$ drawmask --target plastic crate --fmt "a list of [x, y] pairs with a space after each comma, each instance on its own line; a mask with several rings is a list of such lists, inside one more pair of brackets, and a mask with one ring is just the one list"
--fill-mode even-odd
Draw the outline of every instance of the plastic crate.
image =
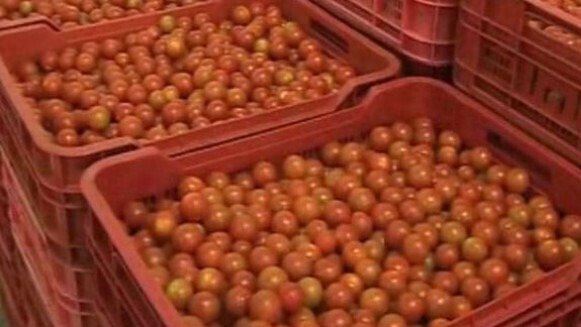
[[[8, 217], [8, 200], [4, 186], [0, 184], [0, 224], [6, 228], [0, 228], [0, 261], [2, 261], [2, 265], [0, 267], [4, 266], [5, 261], [9, 260], [10, 254], [15, 250], [15, 245], [13, 236], [11, 232], [10, 223]], [[0, 156], [0, 169], [3, 169], [4, 165], [3, 161]]]
[[409, 71], [414, 74], [431, 75], [440, 75], [445, 71], [441, 69], [434, 69], [451, 65], [453, 61], [456, 22], [459, 0], [368, 0], [364, 1], [356, 0], [311, 0], [341, 18], [354, 27], [368, 35], [382, 44], [398, 51], [406, 57]]
[[26, 159], [22, 150], [24, 146], [20, 140], [12, 137], [0, 138], [0, 143], [5, 150], [6, 156], [11, 165], [21, 169], [13, 170], [14, 179], [18, 179], [19, 187], [24, 196], [30, 203], [30, 221], [41, 230], [52, 253], [62, 261], [69, 263], [73, 262], [79, 268], [91, 266], [87, 252], [83, 250], [83, 239], [82, 220], [86, 210], [81, 193], [64, 192], [47, 184], [41, 177], [37, 175], [29, 160]]
[[42, 296], [34, 291], [34, 286], [26, 271], [23, 271], [23, 263], [19, 257], [15, 257], [14, 260], [7, 262], [2, 262], [3, 266], [0, 269], [0, 296], [1, 304], [7, 319], [9, 326], [20, 327], [34, 326], [43, 327], [51, 327], [56, 326], [51, 319], [43, 303], [40, 300]]
[[[279, 5], [285, 17], [297, 21], [309, 35], [318, 39], [329, 54], [344, 59], [355, 67], [359, 75], [335, 93], [312, 101], [308, 101], [240, 119], [226, 121], [153, 143], [125, 138], [120, 138], [80, 147], [70, 148], [59, 146], [53, 143], [49, 135], [34, 119], [32, 111], [21, 95], [13, 78], [9, 73], [10, 69], [26, 59], [35, 58], [45, 51], [126, 34], [155, 24], [162, 13], [134, 18], [129, 25], [124, 21], [113, 21], [105, 25], [87, 27], [80, 29], [58, 31], [46, 20], [33, 20], [17, 29], [10, 29], [0, 33], [0, 78], [2, 82], [5, 113], [3, 118], [13, 127], [14, 137], [22, 140], [38, 173], [52, 186], [74, 191], [79, 178], [85, 168], [100, 158], [151, 144], [169, 153], [177, 153], [227, 140], [314, 117], [337, 109], [345, 102], [354, 101], [352, 97], [358, 97], [371, 85], [397, 76], [401, 67], [397, 58], [365, 38], [307, 0], [288, 1], [272, 0], [267, 2]], [[205, 11], [214, 19], [220, 20], [226, 18], [230, 8], [237, 4], [249, 4], [253, 0], [217, 0], [209, 3], [180, 8], [174, 11], [175, 16], [191, 16]]]
[[[125, 323], [132, 326], [177, 326], [179, 316], [152, 278], [117, 217], [126, 202], [168, 192], [186, 175], [203, 176], [212, 171], [234, 172], [249, 167], [257, 161], [268, 159], [276, 162], [293, 153], [305, 153], [332, 140], [351, 140], [377, 125], [424, 116], [432, 118], [438, 128], [454, 130], [462, 136], [467, 145], [486, 145], [499, 161], [528, 168], [536, 189], [551, 194], [557, 206], [567, 212], [581, 212], [578, 196], [581, 192], [581, 171], [559, 157], [474, 101], [446, 84], [429, 79], [409, 78], [385, 84], [372, 90], [366, 100], [359, 106], [302, 123], [170, 159], [154, 148], [144, 149], [99, 162], [84, 174], [81, 186], [95, 216], [87, 228], [91, 248], [98, 265], [96, 283], [101, 291], [97, 303], [107, 303], [112, 317], [123, 317]], [[521, 326], [543, 326], [561, 320], [565, 327], [570, 313], [581, 311], [581, 256], [576, 260], [509, 294], [504, 298], [490, 303], [450, 326], [515, 326], [517, 320]]]
[[2, 225], [15, 241], [17, 250], [24, 259], [28, 266], [28, 270], [35, 273], [37, 286], [43, 289], [43, 294], [50, 294], [50, 302], [60, 322], [66, 326], [77, 326], [82, 327], [99, 326], [94, 315], [94, 304], [87, 300], [79, 299], [78, 294], [91, 294], [93, 290], [91, 270], [81, 269], [55, 255], [56, 249], [50, 246], [40, 227], [37, 223], [37, 219], [25, 194], [9, 162], [5, 160], [2, 166], [2, 187], [7, 190], [6, 202], [6, 225]]
[[[22, 254], [21, 247], [13, 235], [10, 222], [8, 216], [8, 205], [6, 196], [0, 199], [0, 223], [2, 226], [2, 231], [0, 234], [0, 301], [7, 320], [10, 325], [15, 327], [26, 326], [51, 327], [59, 325], [56, 316], [51, 313], [51, 305], [47, 294], [37, 282], [32, 273], [28, 270]], [[4, 189], [0, 187], [3, 194]]]
[[458, 41], [455, 62], [454, 82], [457, 86], [484, 102], [498, 113], [581, 167], [581, 67], [578, 62], [581, 57], [581, 47], [575, 48], [557, 40], [538, 27], [554, 25], [566, 29], [581, 38], [581, 21], [559, 9], [539, 0], [498, 1], [471, 0], [462, 2], [458, 30]]

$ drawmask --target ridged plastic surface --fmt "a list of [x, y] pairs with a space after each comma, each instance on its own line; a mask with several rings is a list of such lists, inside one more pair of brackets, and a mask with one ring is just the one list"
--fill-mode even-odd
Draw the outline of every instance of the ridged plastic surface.
[[50, 245], [37, 222], [37, 218], [31, 207], [30, 202], [24, 193], [14, 169], [3, 155], [3, 164], [0, 172], [3, 189], [10, 191], [6, 193], [6, 207], [3, 212], [6, 216], [6, 224], [2, 227], [7, 229], [15, 241], [16, 247], [12, 255], [22, 257], [30, 274], [34, 274], [36, 287], [43, 290], [43, 294], [48, 297], [47, 301], [50, 305], [50, 310], [62, 326], [79, 327], [99, 326], [94, 315], [94, 306], [91, 301], [78, 299], [79, 293], [88, 296], [94, 292], [92, 281], [93, 277], [91, 271], [81, 269], [71, 264], [67, 259], [56, 256], [57, 251], [66, 252], [65, 250]]
[[[16, 237], [9, 215], [9, 194], [11, 190], [8, 191], [0, 184], [0, 223], [1, 227], [0, 232], [0, 299], [2, 308], [8, 324], [15, 327], [24, 326], [50, 327], [58, 325], [58, 318], [53, 312], [48, 289], [43, 287], [42, 282], [38, 282], [38, 272], [34, 275], [25, 261], [23, 249], [28, 248]], [[5, 162], [0, 149], [0, 170], [5, 170]]]
[[452, 64], [455, 39], [455, 29], [459, 0], [368, 0], [364, 1], [356, 0], [311, 0], [317, 4], [340, 17], [354, 27], [384, 44], [400, 52], [412, 61], [425, 66], [436, 67], [446, 66]]
[[[469, 146], [483, 145], [488, 147], [499, 161], [512, 165], [518, 165], [528, 169], [536, 189], [550, 195], [557, 207], [566, 212], [581, 212], [581, 204], [577, 196], [581, 193], [581, 172], [570, 164], [476, 102], [449, 86], [431, 79], [407, 78], [374, 88], [361, 105], [309, 121], [173, 158], [169, 158], [153, 148], [145, 149], [107, 159], [95, 165], [84, 175], [81, 186], [94, 214], [86, 230], [90, 238], [90, 246], [98, 265], [95, 282], [100, 290], [97, 304], [103, 307], [115, 326], [177, 326], [179, 315], [156, 284], [118, 219], [121, 209], [126, 202], [170, 191], [184, 175], [204, 175], [212, 171], [234, 172], [248, 167], [257, 161], [265, 159], [276, 161], [289, 154], [298, 153], [309, 154], [311, 150], [332, 140], [353, 139], [377, 125], [423, 116], [433, 119], [437, 128], [455, 130]], [[504, 326], [577, 326], [580, 322], [581, 300], [581, 256], [573, 261], [529, 284], [519, 288], [505, 297], [490, 303], [450, 325], [487, 327]]]
[[[581, 20], [543, 1], [536, 0], [500, 1], [470, 0], [462, 3], [459, 17], [457, 50], [455, 60], [454, 81], [456, 85], [485, 103], [501, 115], [581, 167]], [[563, 36], [556, 37], [545, 29], [552, 26], [569, 32]], [[579, 40], [573, 42], [575, 35]]]

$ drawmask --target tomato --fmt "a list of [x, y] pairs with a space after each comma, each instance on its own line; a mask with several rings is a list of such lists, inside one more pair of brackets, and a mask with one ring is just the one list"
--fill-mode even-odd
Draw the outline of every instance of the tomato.
[[252, 241], [256, 239], [258, 234], [259, 228], [257, 221], [253, 217], [245, 215], [240, 215], [233, 218], [230, 224], [229, 233], [235, 240], [239, 240]]
[[89, 127], [96, 131], [100, 131], [104, 130], [109, 127], [111, 120], [111, 116], [110, 111], [106, 108], [102, 106], [95, 106], [89, 110], [88, 116], [88, 123]]
[[449, 294], [443, 291], [436, 289], [432, 289], [427, 292], [426, 299], [426, 310], [427, 316], [432, 319], [441, 318], [446, 318], [451, 317], [453, 305], [452, 298]]
[[381, 272], [381, 268], [379, 264], [375, 260], [369, 259], [362, 259], [356, 263], [354, 267], [354, 271], [362, 280], [367, 286], [371, 286], [376, 284], [378, 279]]
[[224, 272], [226, 275], [231, 277], [237, 273], [237, 272], [247, 270], [249, 265], [247, 260], [245, 256], [240, 253], [236, 252], [230, 252], [225, 255], [221, 263], [220, 270]]
[[483, 280], [477, 277], [468, 277], [463, 280], [461, 287], [461, 291], [464, 296], [471, 302], [474, 307], [477, 307], [487, 302], [490, 298], [491, 294], [490, 288], [488, 284]]
[[343, 327], [352, 326], [353, 324], [352, 318], [349, 313], [344, 310], [340, 309], [334, 309], [326, 312], [319, 317], [319, 322], [322, 327], [332, 327], [336, 326], [339, 327]]
[[289, 275], [293, 280], [298, 280], [311, 274], [312, 266], [312, 261], [302, 255], [298, 252], [291, 252], [285, 256], [282, 261], [282, 267]]
[[247, 25], [252, 20], [252, 16], [253, 14], [249, 8], [245, 6], [240, 5], [231, 9], [230, 16], [232, 20], [235, 24], [242, 25]]
[[378, 285], [387, 291], [389, 296], [392, 296], [396, 298], [402, 294], [406, 289], [407, 279], [407, 275], [400, 271], [390, 270], [386, 270], [379, 275]]
[[333, 255], [316, 260], [313, 266], [313, 276], [319, 280], [324, 284], [327, 285], [337, 280], [343, 271], [343, 267], [341, 263], [340, 258], [336, 255]]
[[407, 326], [406, 320], [400, 315], [396, 314], [388, 314], [381, 317], [381, 318], [378, 322], [378, 327], [403, 327]]
[[166, 290], [166, 294], [174, 306], [178, 309], [182, 309], [186, 307], [190, 298], [193, 294], [193, 289], [191, 285], [190, 281], [183, 279], [178, 278], [173, 280], [167, 285]]
[[160, 248], [152, 246], [145, 248], [141, 251], [141, 255], [145, 262], [148, 267], [153, 268], [159, 266], [164, 266], [167, 262], [168, 259], [166, 253]]
[[508, 191], [515, 193], [522, 193], [528, 189], [530, 182], [530, 178], [528, 174], [525, 170], [519, 168], [515, 168], [508, 171], [505, 177], [504, 184]]
[[554, 240], [547, 240], [536, 247], [535, 256], [540, 265], [543, 269], [550, 270], [556, 268], [564, 262], [564, 256], [563, 249], [560, 245], [558, 241]]
[[500, 259], [496, 259], [492, 258], [486, 260], [481, 264], [479, 272], [480, 277], [484, 279], [487, 283], [495, 287], [503, 284], [508, 281], [509, 269], [508, 265], [504, 261]]
[[487, 257], [489, 250], [486, 244], [482, 239], [475, 237], [470, 237], [465, 240], [462, 244], [462, 255], [466, 260], [477, 263], [483, 261]]
[[449, 271], [437, 271], [434, 275], [431, 281], [433, 287], [441, 290], [446, 292], [450, 294], [454, 294], [458, 291], [459, 287], [459, 281], [456, 275]]
[[298, 219], [303, 225], [307, 224], [312, 221], [319, 218], [321, 216], [322, 212], [321, 208], [318, 202], [315, 198], [308, 196], [299, 196], [295, 201], [293, 208], [296, 215]]
[[334, 309], [345, 309], [349, 308], [353, 305], [355, 300], [353, 295], [348, 287], [340, 283], [333, 283], [326, 288], [324, 292], [324, 302], [327, 308]]
[[374, 287], [366, 289], [360, 296], [359, 299], [359, 305], [362, 309], [366, 309], [371, 311], [376, 317], [380, 317], [387, 313], [389, 302], [389, 298], [387, 294], [383, 289], [379, 288], [372, 288]]
[[321, 284], [317, 279], [310, 277], [305, 277], [300, 279], [298, 283], [303, 292], [304, 296], [304, 304], [306, 307], [313, 308], [317, 307], [323, 299], [323, 288]]
[[581, 216], [575, 215], [569, 215], [564, 217], [561, 221], [560, 226], [560, 232], [562, 236], [568, 237], [576, 241], [577, 243], [581, 243]]
[[220, 301], [216, 295], [209, 292], [198, 292], [193, 295], [188, 305], [188, 312], [192, 315], [200, 319], [205, 323], [211, 323], [215, 321], [219, 318], [221, 310], [222, 310]]
[[264, 185], [277, 179], [277, 170], [275, 166], [270, 163], [266, 162], [259, 162], [254, 166], [252, 174], [255, 181], [258, 185]]
[[411, 323], [418, 323], [423, 317], [426, 313], [426, 302], [416, 294], [409, 292], [400, 295], [397, 304], [397, 309], [400, 315], [404, 318], [406, 322]]
[[226, 311], [230, 314], [239, 317], [243, 316], [247, 314], [249, 302], [252, 295], [251, 291], [245, 287], [239, 286], [235, 286], [228, 291], [225, 297], [224, 304]]
[[194, 224], [183, 224], [178, 226], [173, 233], [171, 237], [172, 245], [175, 250], [180, 252], [184, 252], [192, 254], [196, 251], [197, 247], [201, 244], [204, 237], [204, 231], [201, 225]]
[[283, 309], [288, 313], [294, 313], [299, 311], [303, 307], [304, 295], [302, 288], [298, 284], [291, 282], [285, 282], [278, 287], [278, 292], [282, 305]]
[[264, 289], [276, 291], [280, 286], [288, 281], [288, 276], [285, 271], [278, 267], [270, 266], [262, 270], [258, 276], [257, 285], [260, 289]]
[[155, 266], [150, 268], [149, 267], [149, 272], [151, 275], [155, 283], [161, 287], [163, 290], [168, 285], [171, 279], [171, 275], [169, 271], [166, 267], [162, 266]]
[[424, 239], [424, 238], [417, 234], [411, 234], [406, 236], [403, 242], [402, 248], [402, 252], [411, 263], [416, 264], [423, 264], [427, 257], [429, 252], [429, 248]]
[[255, 272], [261, 272], [265, 267], [276, 265], [278, 262], [278, 257], [275, 251], [267, 247], [259, 246], [251, 250], [249, 257], [249, 261], [251, 269]]

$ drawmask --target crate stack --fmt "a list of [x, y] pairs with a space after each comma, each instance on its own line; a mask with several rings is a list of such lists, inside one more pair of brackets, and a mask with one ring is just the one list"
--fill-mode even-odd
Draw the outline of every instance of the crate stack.
[[355, 28], [384, 46], [394, 50], [401, 56], [406, 74], [447, 78], [454, 58], [454, 51], [456, 22], [460, 0], [312, 0], [317, 4], [336, 15]]
[[457, 86], [489, 105], [493, 110], [569, 159], [577, 165], [581, 165], [581, 66], [579, 62], [581, 55], [581, 17], [568, 12], [563, 8], [551, 5], [549, 1], [536, 0], [518, 1], [494, 1], [472, 0], [462, 2], [459, 16], [457, 49], [455, 61], [454, 81]]
[[[51, 306], [46, 289], [39, 289], [41, 283], [36, 283], [35, 278], [42, 278], [42, 274], [33, 275], [26, 265], [24, 254], [28, 252], [28, 244], [14, 235], [9, 216], [9, 199], [7, 190], [2, 186], [0, 190], [0, 219], [2, 223], [2, 231], [0, 235], [0, 298], [3, 310], [6, 314], [5, 321], [11, 326], [39, 326], [48, 327], [55, 326], [55, 322], [51, 320]], [[5, 157], [0, 163], [3, 176], [6, 169]]]
[[[97, 272], [109, 287], [101, 295], [108, 303], [113, 316], [124, 322], [130, 312], [132, 318], [127, 326], [178, 326], [181, 317], [158, 285], [152, 282], [151, 273], [135, 248], [132, 238], [122, 231], [121, 217], [123, 205], [131, 201], [171, 193], [180, 179], [186, 176], [205, 176], [212, 171], [236, 172], [251, 168], [258, 158], [277, 163], [287, 155], [299, 153], [308, 157], [318, 153], [317, 148], [335, 140], [354, 140], [373, 127], [398, 121], [409, 121], [417, 117], [429, 117], [439, 128], [457, 131], [466, 143], [487, 146], [498, 160], [506, 164], [528, 167], [536, 185], [554, 196], [555, 205], [567, 212], [580, 212], [577, 192], [581, 192], [581, 171], [506, 122], [472, 99], [444, 83], [425, 78], [406, 78], [373, 88], [363, 103], [353, 108], [322, 117], [170, 159], [154, 149], [144, 149], [102, 161], [90, 169], [83, 178], [81, 186], [93, 212], [92, 231], [88, 237], [98, 243], [96, 256], [101, 258]], [[512, 292], [454, 321], [446, 326], [575, 326], [581, 322], [580, 306], [581, 294], [581, 260], [575, 260]], [[476, 120], [482, 128], [473, 127]], [[115, 191], [121, 185], [125, 192]], [[112, 267], [113, 273], [105, 272]], [[110, 180], [118, 181], [113, 185]]]
[[[46, 18], [38, 17], [8, 22], [0, 20], [0, 242], [0, 298], [12, 327], [147, 327], [182, 326], [182, 317], [156, 283], [120, 219], [124, 203], [169, 193], [184, 175], [204, 176], [213, 171], [236, 172], [250, 167], [259, 160], [278, 161], [289, 154], [313, 155], [317, 148], [333, 140], [354, 140], [375, 126], [426, 116], [440, 129], [454, 129], [469, 146], [485, 145], [500, 162], [528, 169], [534, 190], [551, 197], [559, 211], [581, 215], [581, 16], [570, 7], [552, 5], [568, 1], [524, 0], [505, 1], [463, 0], [208, 0], [103, 22], [65, 28]], [[156, 25], [164, 14], [180, 17], [206, 13], [215, 21], [224, 20], [233, 6], [250, 4], [256, 1], [279, 6], [284, 17], [292, 19], [319, 42], [327, 54], [347, 61], [359, 75], [327, 96], [228, 121], [155, 141], [118, 138], [80, 147], [60, 147], [40, 123], [12, 74], [22, 62], [39, 57], [43, 52], [126, 35]], [[446, 326], [502, 327], [581, 326], [581, 256], [450, 323]], [[425, 75], [447, 80], [453, 68], [453, 85], [433, 79], [417, 77], [396, 79], [404, 75]]]
[[2, 203], [2, 219], [6, 240], [2, 239], [2, 262], [0, 274], [5, 297], [3, 301], [14, 326], [63, 326], [70, 327], [121, 326], [107, 321], [109, 299], [101, 296], [106, 289], [106, 280], [97, 275], [94, 253], [89, 246], [86, 230], [90, 225], [90, 211], [79, 187], [80, 178], [87, 167], [99, 160], [117, 154], [151, 146], [169, 155], [190, 151], [246, 135], [308, 119], [331, 112], [358, 100], [370, 86], [396, 77], [400, 70], [400, 62], [396, 57], [364, 38], [329, 14], [307, 1], [267, 1], [280, 6], [285, 16], [296, 21], [310, 35], [318, 40], [328, 54], [349, 62], [359, 72], [358, 76], [332, 94], [315, 99], [240, 119], [229, 120], [218, 125], [192, 130], [188, 133], [151, 142], [120, 138], [81, 147], [68, 148], [55, 144], [53, 137], [38, 122], [31, 107], [21, 94], [20, 87], [12, 74], [23, 61], [37, 58], [47, 50], [59, 50], [87, 42], [119, 37], [156, 25], [163, 15], [194, 17], [197, 13], [207, 13], [216, 21], [224, 19], [235, 4], [249, 4], [250, 0], [235, 1], [217, 0], [206, 1], [158, 12], [147, 13], [90, 25], [62, 28], [45, 18], [31, 18], [20, 21], [4, 22], [0, 29], [0, 143], [3, 156], [2, 185], [6, 191]]

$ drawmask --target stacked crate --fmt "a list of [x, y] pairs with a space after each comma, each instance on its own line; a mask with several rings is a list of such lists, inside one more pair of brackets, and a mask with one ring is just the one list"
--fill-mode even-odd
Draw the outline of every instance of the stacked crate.
[[336, 15], [380, 44], [393, 50], [400, 54], [405, 65], [406, 73], [414, 75], [420, 75], [447, 78], [454, 58], [454, 53], [456, 22], [458, 12], [459, 0], [368, 0], [364, 1], [356, 0], [311, 0]]
[[576, 164], [581, 166], [581, 66], [579, 62], [581, 55], [581, 18], [541, 0], [499, 1], [471, 0], [462, 2], [459, 16], [457, 48], [455, 62], [454, 81], [457, 86], [491, 107], [494, 111], [521, 128]]
[[[556, 206], [565, 212], [581, 212], [578, 196], [581, 192], [581, 171], [482, 106], [457, 90], [441, 82], [420, 78], [406, 78], [375, 87], [362, 104], [347, 110], [203, 150], [170, 158], [154, 149], [145, 149], [107, 159], [92, 167], [83, 178], [81, 186], [94, 214], [88, 228], [90, 243], [98, 263], [98, 279], [103, 281], [102, 301], [107, 303], [106, 314], [115, 326], [159, 326], [176, 326], [180, 324], [180, 315], [154, 279], [150, 270], [138, 252], [132, 237], [123, 230], [121, 221], [123, 208], [126, 203], [171, 193], [181, 179], [186, 176], [203, 177], [214, 171], [229, 173], [244, 171], [260, 160], [268, 160], [278, 164], [286, 155], [301, 154], [307, 157], [320, 152], [316, 149], [331, 141], [353, 141], [374, 127], [421, 117], [431, 118], [438, 129], [456, 131], [469, 146], [486, 146], [498, 161], [505, 164], [526, 167], [533, 178], [533, 187], [537, 191], [552, 195]], [[445, 326], [484, 326], [489, 327], [512, 326], [577, 326], [581, 321], [581, 255], [576, 259], [494, 300], [453, 321]], [[121, 187], [123, 192], [116, 191]]]
[[[227, 17], [230, 8], [237, 4], [249, 4], [250, 0], [227, 1], [226, 0], [200, 2], [164, 11], [137, 15], [92, 25], [63, 28], [46, 19], [36, 17], [0, 25], [0, 130], [2, 134], [0, 145], [5, 155], [7, 165], [3, 177], [3, 185], [7, 190], [7, 218], [11, 224], [11, 233], [18, 236], [26, 245], [23, 251], [16, 251], [12, 255], [20, 255], [27, 265], [19, 265], [39, 273], [36, 283], [46, 291], [47, 300], [54, 308], [52, 316], [59, 321], [56, 326], [87, 327], [103, 325], [103, 319], [94, 300], [101, 291], [95, 282], [95, 261], [88, 247], [85, 227], [89, 214], [87, 204], [79, 189], [79, 178], [87, 167], [105, 157], [150, 146], [157, 148], [169, 155], [205, 147], [239, 137], [323, 115], [358, 101], [372, 85], [398, 76], [400, 68], [399, 60], [308, 1], [265, 1], [280, 6], [284, 15], [300, 24], [306, 33], [318, 40], [328, 54], [351, 64], [359, 74], [333, 94], [238, 119], [232, 119], [216, 125], [192, 130], [187, 133], [153, 142], [123, 138], [119, 138], [80, 147], [67, 148], [56, 144], [53, 136], [41, 126], [12, 74], [22, 62], [36, 58], [47, 50], [60, 50], [69, 46], [77, 46], [88, 41], [97, 41], [112, 37], [119, 37], [157, 25], [161, 16], [168, 14], [178, 17], [187, 16], [192, 18], [199, 13], [208, 13], [212, 19], [221, 20]], [[14, 274], [3, 275], [9, 285]]]

